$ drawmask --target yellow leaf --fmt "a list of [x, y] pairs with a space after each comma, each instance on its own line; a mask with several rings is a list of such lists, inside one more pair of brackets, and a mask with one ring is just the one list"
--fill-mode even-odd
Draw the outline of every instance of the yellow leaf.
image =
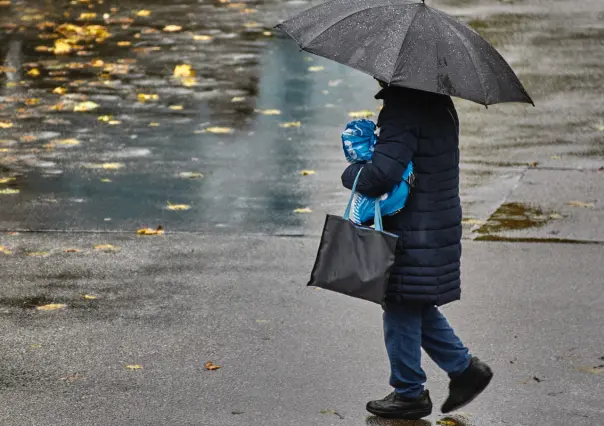
[[210, 127], [205, 129], [206, 132], [217, 134], [231, 134], [235, 131], [233, 129], [224, 127]]
[[143, 366], [141, 365], [126, 365], [125, 368], [132, 370], [136, 370], [143, 369]]
[[61, 55], [68, 54], [73, 50], [71, 44], [66, 41], [65, 39], [57, 39], [59, 40], [55, 40], [53, 49], [52, 49], [54, 54], [57, 55]]
[[21, 191], [18, 189], [7, 188], [5, 189], [0, 189], [0, 195], [12, 195], [17, 194]]
[[93, 20], [96, 18], [97, 14], [92, 12], [88, 13], [81, 13], [78, 19], [81, 20]]
[[29, 142], [32, 142], [37, 140], [37, 137], [33, 135], [24, 135], [20, 137], [20, 141], [25, 143]]
[[100, 166], [104, 169], [107, 170], [116, 170], [121, 168], [125, 166], [121, 163], [104, 163]]
[[82, 102], [74, 106], [74, 112], [84, 112], [91, 111], [96, 109], [100, 106], [99, 105], [95, 103], [90, 101], [85, 101], [87, 102]]
[[101, 68], [105, 66], [105, 64], [103, 60], [99, 59], [94, 59], [90, 64], [92, 67]]
[[270, 31], [264, 31], [263, 34], [264, 36], [269, 37], [273, 35], [274, 34]]
[[185, 77], [181, 79], [182, 84], [186, 87], [191, 87], [197, 85], [197, 79], [194, 77]]
[[561, 156], [557, 156], [558, 155], [550, 157], [555, 160], [560, 160], [561, 158]]
[[192, 179], [199, 178], [203, 178], [203, 174], [198, 172], [181, 172], [179, 175], [180, 177], [185, 178]]
[[26, 256], [33, 257], [45, 257], [49, 255], [50, 253], [46, 251], [41, 251], [39, 252], [29, 252], [25, 253]]
[[149, 123], [149, 126], [152, 127], [159, 127], [160, 125], [160, 123], [156, 122], [153, 122]]
[[5, 184], [12, 181], [16, 181], [16, 178], [14, 177], [9, 177], [5, 178], [0, 178], [0, 184]]
[[256, 28], [260, 26], [260, 24], [256, 22], [250, 21], [251, 22], [246, 22], [244, 25], [245, 28], [250, 29]]
[[211, 371], [213, 371], [222, 368], [221, 366], [217, 365], [210, 361], [209, 361], [205, 363], [205, 369]]
[[169, 109], [177, 111], [183, 110], [183, 106], [181, 105], [172, 105], [168, 107], [170, 108]]
[[306, 207], [307, 208], [298, 208], [294, 210], [294, 214], [295, 213], [303, 214], [312, 213], [312, 211], [311, 209]]
[[0, 128], [3, 129], [11, 128], [13, 127], [13, 123], [10, 121], [0, 121]]
[[348, 116], [355, 119], [369, 118], [375, 116], [374, 112], [370, 110], [363, 110], [361, 111], [349, 112]]
[[312, 66], [308, 68], [308, 71], [313, 72], [319, 72], [324, 70], [325, 68], [322, 66]]
[[95, 250], [108, 251], [119, 251], [120, 248], [111, 244], [100, 244], [102, 245], [97, 245], [93, 247]]
[[314, 170], [303, 170], [300, 172], [302, 176], [306, 176], [313, 175], [316, 173]]
[[126, 47], [131, 46], [132, 43], [129, 41], [119, 41], [118, 43], [117, 41], [117, 46], [122, 47]]
[[180, 65], [176, 65], [174, 69], [173, 76], [176, 77], [191, 77], [195, 76], [195, 72], [189, 64], [182, 64]]
[[107, 178], [102, 178], [104, 179], [99, 180], [104, 183], [108, 183], [112, 182], [112, 180]]
[[28, 105], [35, 105], [39, 104], [40, 100], [39, 98], [29, 98], [25, 100], [25, 104]]
[[6, 255], [11, 255], [13, 252], [6, 247], [1, 245], [0, 246], [0, 253], [2, 253]]
[[59, 145], [68, 146], [72, 146], [79, 145], [80, 143], [80, 141], [72, 138], [72, 139], [53, 140], [52, 143], [55, 143]]
[[143, 9], [136, 12], [136, 16], [143, 17], [147, 17], [151, 15], [151, 12], [152, 11]]
[[290, 122], [282, 123], [281, 122], [280, 127], [285, 128], [297, 128], [301, 127], [301, 122], [299, 121], [295, 121], [297, 122]]
[[159, 226], [158, 228], [154, 229], [150, 228], [146, 228], [140, 229], [136, 231], [137, 235], [145, 235], [149, 236], [156, 235], [163, 235], [164, 231], [163, 227]]
[[167, 207], [168, 210], [177, 211], [185, 211], [190, 209], [191, 208], [190, 205], [182, 204], [171, 204], [169, 201]]
[[55, 87], [57, 88], [53, 89], [53, 94], [64, 95], [66, 92], [67, 94], [67, 89], [62, 87]]
[[82, 298], [86, 300], [95, 300], [99, 298], [96, 296], [85, 294], [81, 296], [83, 297]]
[[233, 97], [231, 100], [232, 103], [238, 103], [243, 102], [247, 99], [244, 97]]
[[257, 109], [254, 111], [268, 116], [279, 115], [281, 114], [281, 111], [276, 109], [269, 109], [265, 110]]
[[44, 311], [52, 311], [59, 310], [67, 308], [67, 304], [48, 304], [46, 305], [37, 306], [35, 310]]
[[103, 115], [98, 117], [98, 120], [103, 122], [107, 122], [111, 121], [113, 117], [110, 115]]
[[567, 205], [575, 207], [590, 208], [594, 208], [596, 204], [592, 203], [588, 203], [579, 201], [571, 201], [567, 203]]
[[178, 32], [182, 30], [182, 26], [176, 25], [168, 25], [163, 28], [163, 31], [168, 32]]
[[28, 75], [34, 77], [36, 77], [40, 76], [40, 72], [37, 68], [33, 68], [27, 72]]
[[141, 93], [137, 95], [138, 100], [143, 103], [147, 101], [154, 101], [159, 100], [159, 95], [155, 94], [145, 94]]
[[205, 35], [201, 34], [203, 35], [194, 35], [193, 38], [196, 41], [212, 41], [213, 39], [213, 37], [209, 35]]
[[39, 344], [31, 344], [28, 346], [32, 349], [40, 349], [42, 346]]
[[451, 419], [441, 419], [443, 420], [439, 420], [435, 423], [438, 425], [445, 426], [456, 426], [457, 424], [457, 422]]
[[107, 123], [110, 125], [118, 125], [122, 122], [118, 120], [111, 120]]

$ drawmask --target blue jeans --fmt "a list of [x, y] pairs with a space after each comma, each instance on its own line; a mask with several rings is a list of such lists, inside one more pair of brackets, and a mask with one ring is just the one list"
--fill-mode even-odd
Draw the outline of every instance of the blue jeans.
[[395, 388], [395, 392], [404, 396], [412, 398], [418, 397], [423, 390], [426, 376], [421, 366], [421, 347], [439, 367], [453, 377], [463, 372], [469, 365], [471, 357], [468, 351], [437, 307], [433, 305], [408, 303], [394, 306], [385, 306], [383, 316], [385, 341], [391, 368], [390, 385]]

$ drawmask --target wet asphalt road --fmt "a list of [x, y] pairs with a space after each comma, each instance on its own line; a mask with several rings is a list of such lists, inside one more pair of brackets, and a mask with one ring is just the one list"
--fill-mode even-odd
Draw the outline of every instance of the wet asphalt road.
[[[338, 182], [344, 164], [338, 136], [351, 111], [377, 110], [372, 78], [297, 51], [290, 41], [266, 32], [277, 22], [308, 3], [146, 3], [150, 17], [135, 15], [144, 6], [123, 1], [114, 13], [109, 5], [71, 5], [71, 19], [62, 18], [66, 5], [13, 1], [10, 6], [0, 5], [1, 101], [0, 127], [0, 179], [13, 179], [1, 184], [0, 202], [0, 334], [3, 338], [0, 366], [0, 425], [434, 425], [442, 416], [415, 423], [381, 422], [364, 414], [365, 401], [389, 393], [378, 307], [305, 287], [325, 213], [342, 211], [347, 195]], [[447, 314], [473, 352], [493, 365], [497, 377], [489, 391], [456, 418], [457, 425], [604, 425], [604, 349], [601, 257], [604, 242], [603, 137], [604, 4], [599, 1], [446, 1], [437, 5], [471, 23], [503, 52], [536, 100], [537, 108], [515, 104], [485, 108], [456, 100], [462, 122], [462, 183], [465, 223], [463, 300], [446, 308]], [[98, 12], [91, 24], [105, 25], [113, 36], [101, 42], [81, 43], [87, 53], [58, 56], [34, 50], [37, 45], [51, 46], [56, 28], [40, 25], [46, 21], [86, 23], [75, 18], [91, 10]], [[446, 378], [428, 360], [427, 370], [435, 406], [446, 396]], [[197, 73], [192, 81], [172, 77], [174, 65], [189, 63]], [[137, 237], [136, 228], [165, 226], [166, 236]], [[93, 112], [74, 112], [73, 107], [88, 100], [99, 105]], [[49, 302], [68, 305], [64, 310], [42, 312], [34, 309]], [[190, 205], [189, 211], [170, 211], [167, 203]], [[223, 366], [219, 371], [205, 371], [207, 360]], [[213, 127], [229, 129], [229, 135], [207, 132]], [[181, 31], [165, 32], [166, 25], [181, 25]], [[294, 209], [309, 207], [313, 213], [297, 214]], [[158, 96], [141, 103], [138, 94]], [[66, 94], [50, 93], [57, 87], [65, 87]], [[64, 139], [77, 139], [78, 145], [60, 143]], [[280, 127], [299, 120], [300, 127]], [[202, 173], [194, 179], [181, 173]]]

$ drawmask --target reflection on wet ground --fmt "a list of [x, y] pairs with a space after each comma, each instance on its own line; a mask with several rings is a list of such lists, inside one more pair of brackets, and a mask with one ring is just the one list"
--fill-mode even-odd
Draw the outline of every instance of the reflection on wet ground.
[[[334, 178], [345, 165], [340, 151], [338, 134], [353, 110], [377, 111], [374, 82], [368, 77], [304, 53], [272, 31], [272, 25], [311, 3], [299, 2], [214, 0], [197, 2], [119, 2], [119, 7], [101, 2], [25, 2], [14, 0], [0, 3], [0, 227], [6, 229], [80, 229], [114, 231], [166, 225], [168, 230], [198, 230], [245, 231], [292, 234], [319, 230], [323, 212], [341, 208], [346, 195]], [[573, 5], [550, 1], [521, 1], [505, 2], [446, 0], [433, 4], [459, 16], [501, 49], [536, 100], [537, 108], [520, 105], [500, 105], [488, 109], [463, 101], [456, 102], [462, 118], [463, 192], [466, 216], [486, 220], [492, 212], [498, 212], [489, 222], [517, 221], [515, 212], [498, 209], [510, 189], [505, 179], [527, 167], [568, 168], [601, 168], [604, 100], [601, 92], [604, 26], [597, 17], [604, 13], [604, 4], [598, 0], [589, 0]], [[301, 170], [318, 170], [316, 174], [302, 176]], [[309, 207], [314, 213], [293, 213]], [[188, 206], [176, 212], [170, 205]], [[485, 187], [495, 195], [485, 198]]]
[[433, 422], [425, 420], [399, 420], [387, 419], [374, 416], [367, 417], [366, 424], [370, 426], [443, 426], [472, 426], [475, 424], [462, 415], [455, 415], [451, 416], [447, 416]]

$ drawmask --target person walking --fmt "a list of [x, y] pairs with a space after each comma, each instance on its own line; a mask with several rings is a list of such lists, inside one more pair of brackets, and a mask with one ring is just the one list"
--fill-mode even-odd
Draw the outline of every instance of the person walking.
[[421, 365], [421, 347], [450, 378], [449, 395], [442, 407], [443, 414], [454, 411], [469, 403], [487, 387], [493, 375], [488, 365], [470, 354], [439, 309], [443, 305], [461, 299], [460, 267], [462, 226], [462, 212], [459, 195], [459, 119], [450, 96], [390, 85], [380, 81], [382, 89], [375, 97], [385, 102], [377, 123], [379, 135], [371, 163], [349, 165], [342, 175], [342, 184], [351, 190], [358, 173], [357, 192], [368, 197], [379, 197], [391, 191], [400, 182], [409, 162], [413, 160], [415, 172], [415, 183], [405, 207], [399, 214], [383, 217], [383, 229], [398, 236], [395, 264], [390, 276], [383, 314], [385, 342], [391, 368], [390, 383], [395, 391], [383, 399], [368, 402], [367, 409], [371, 414], [387, 418], [417, 419], [431, 415], [432, 404], [428, 390], [423, 389], [426, 377]]

